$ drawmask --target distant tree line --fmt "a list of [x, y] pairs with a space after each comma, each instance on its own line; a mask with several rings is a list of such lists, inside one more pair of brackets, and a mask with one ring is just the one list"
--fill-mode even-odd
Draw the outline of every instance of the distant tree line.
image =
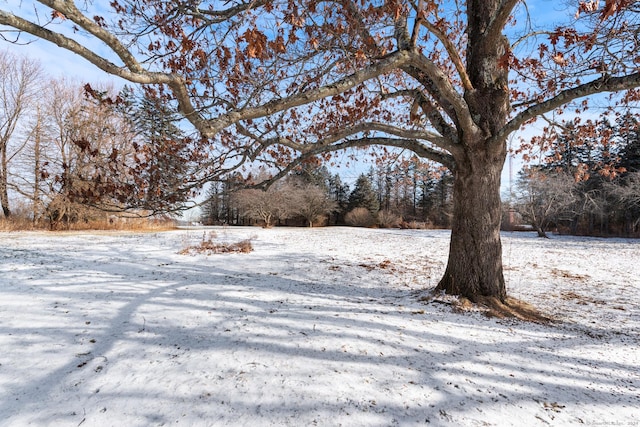
[[520, 172], [511, 206], [522, 216], [523, 220], [535, 228], [540, 236], [545, 236], [550, 229], [563, 233], [586, 235], [640, 237], [640, 122], [637, 114], [626, 112], [613, 120], [581, 121], [577, 119], [568, 123], [559, 130], [549, 130], [536, 142], [554, 153], [547, 155], [539, 165], [531, 166]]
[[451, 212], [452, 179], [450, 173], [414, 158], [394, 161], [393, 165], [381, 163], [362, 174], [352, 184], [353, 188], [337, 173], [331, 173], [327, 167], [317, 163], [309, 162], [265, 190], [248, 188], [252, 181], [264, 181], [264, 174], [258, 177], [234, 175], [225, 180], [210, 183], [202, 209], [202, 223], [209, 225], [219, 224], [244, 225], [259, 223], [266, 226], [279, 225], [343, 225], [417, 228], [432, 227], [449, 227]]

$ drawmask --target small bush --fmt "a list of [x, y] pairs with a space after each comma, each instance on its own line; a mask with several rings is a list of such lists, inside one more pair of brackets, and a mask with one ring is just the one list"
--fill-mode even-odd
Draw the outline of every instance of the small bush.
[[368, 209], [362, 207], [358, 207], [349, 212], [345, 216], [345, 223], [348, 225], [358, 227], [372, 227], [376, 222], [375, 218]]
[[395, 228], [399, 226], [402, 221], [400, 216], [388, 210], [383, 210], [378, 213], [378, 225], [383, 228]]

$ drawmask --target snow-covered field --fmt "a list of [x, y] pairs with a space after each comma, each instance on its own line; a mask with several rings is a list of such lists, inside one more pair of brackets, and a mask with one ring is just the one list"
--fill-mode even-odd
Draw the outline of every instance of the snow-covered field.
[[419, 301], [420, 291], [434, 287], [445, 266], [449, 231], [413, 231], [336, 228], [304, 229], [216, 228], [218, 239], [231, 242], [253, 237], [254, 250], [251, 254], [183, 255], [179, 251], [200, 241], [209, 230], [183, 230], [159, 233], [0, 233], [0, 426], [141, 426], [170, 425], [205, 426], [376, 426], [449, 425], [453, 426], [640, 425], [640, 241], [555, 237], [550, 240], [538, 239], [528, 233], [503, 235], [505, 271], [510, 293], [560, 320], [549, 326], [486, 317], [480, 312], [455, 313], [447, 303]]

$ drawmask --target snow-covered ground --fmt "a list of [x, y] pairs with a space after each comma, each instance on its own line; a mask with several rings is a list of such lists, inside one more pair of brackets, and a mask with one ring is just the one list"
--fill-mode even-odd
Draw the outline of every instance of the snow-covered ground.
[[233, 242], [252, 237], [254, 250], [251, 254], [183, 255], [181, 250], [200, 241], [209, 230], [185, 230], [157, 233], [0, 233], [0, 426], [141, 426], [170, 425], [205, 426], [376, 426], [449, 425], [453, 426], [640, 425], [640, 241], [565, 237], [538, 239], [529, 233], [503, 235], [505, 271], [510, 295], [525, 300], [560, 321], [549, 326], [487, 317], [478, 312], [455, 313], [447, 303], [419, 301], [420, 291], [434, 287], [445, 266], [449, 232], [335, 228], [217, 228], [218, 240]]

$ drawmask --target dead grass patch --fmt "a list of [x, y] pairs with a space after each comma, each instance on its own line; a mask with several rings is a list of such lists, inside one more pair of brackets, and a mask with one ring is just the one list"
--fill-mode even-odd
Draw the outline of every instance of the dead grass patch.
[[589, 275], [584, 275], [572, 273], [565, 270], [561, 270], [556, 268], [551, 269], [551, 273], [559, 277], [561, 277], [576, 280], [585, 280], [589, 279]]
[[59, 230], [78, 231], [102, 230], [109, 231], [131, 231], [135, 232], [156, 231], [166, 231], [176, 229], [175, 222], [171, 220], [142, 218], [120, 218], [113, 221], [107, 219], [103, 220], [96, 220], [71, 223], [58, 228]]
[[565, 300], [572, 300], [576, 302], [576, 304], [583, 305], [587, 305], [591, 304], [598, 305], [606, 305], [606, 301], [596, 299], [594, 298], [585, 296], [572, 291], [565, 291], [560, 294], [560, 297]]
[[139, 218], [133, 217], [129, 218], [123, 217], [115, 219], [102, 219], [64, 223], [61, 222], [53, 224], [45, 220], [35, 223], [29, 218], [17, 216], [13, 216], [9, 218], [0, 218], [0, 231], [14, 232], [15, 231], [32, 231], [39, 230], [60, 231], [64, 232], [69, 231], [120, 231], [143, 232], [153, 232], [173, 230], [176, 229], [175, 223], [172, 219]]
[[378, 263], [361, 263], [357, 266], [364, 268], [369, 271], [378, 270], [376, 269], [387, 270], [390, 272], [395, 272], [399, 269], [394, 265], [392, 261], [388, 259], [386, 259]]
[[31, 231], [35, 230], [39, 228], [45, 228], [43, 227], [36, 227], [30, 219], [26, 218], [18, 217], [20, 218], [0, 218], [0, 231], [10, 232], [15, 231]]

